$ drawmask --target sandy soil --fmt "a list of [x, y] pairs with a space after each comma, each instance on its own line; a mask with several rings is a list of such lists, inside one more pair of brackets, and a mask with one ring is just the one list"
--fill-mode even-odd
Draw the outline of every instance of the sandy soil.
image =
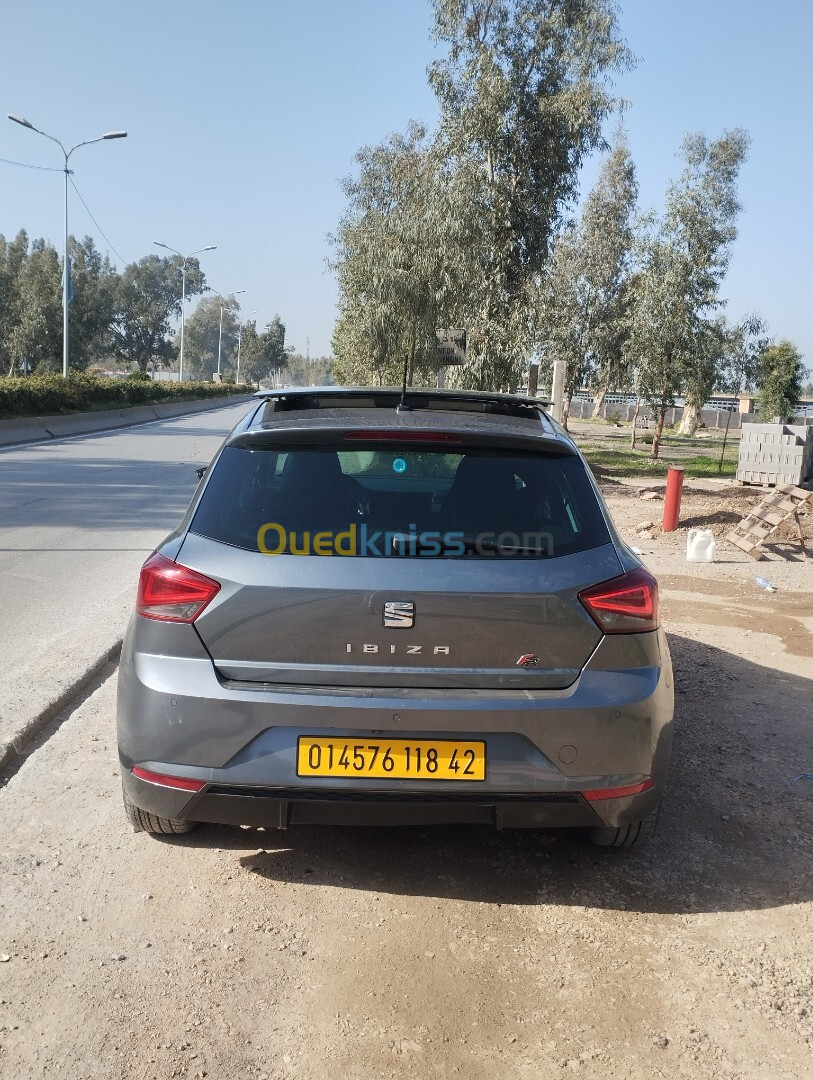
[[[658, 500], [642, 500], [636, 485], [609, 485], [609, 501], [620, 527], [661, 579], [664, 620], [671, 636], [679, 692], [674, 765], [659, 836], [645, 850], [594, 850], [575, 834], [496, 833], [483, 829], [371, 830], [295, 829], [285, 833], [206, 827], [171, 843], [128, 832], [120, 805], [114, 742], [114, 672], [47, 733], [0, 790], [0, 1074], [12, 1080], [50, 1076], [138, 1080], [178, 1077], [322, 1078], [453, 1077], [528, 1080], [577, 1074], [586, 1080], [665, 1077], [794, 1080], [813, 1075], [813, 781], [794, 778], [813, 773], [813, 565], [788, 546], [758, 565], [722, 543], [715, 564], [686, 564], [685, 531], [638, 540], [636, 526], [661, 514]], [[712, 492], [686, 492], [683, 518], [697, 525], [719, 512]], [[779, 586], [772, 594], [755, 587], [757, 573]]]

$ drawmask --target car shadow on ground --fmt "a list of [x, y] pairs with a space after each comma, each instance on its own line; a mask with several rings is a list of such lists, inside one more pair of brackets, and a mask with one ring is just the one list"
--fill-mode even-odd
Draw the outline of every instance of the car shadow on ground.
[[794, 779], [813, 770], [813, 747], [809, 738], [813, 716], [813, 680], [783, 674], [688, 638], [671, 635], [678, 697], [673, 764], [658, 836], [647, 846], [632, 850], [595, 848], [575, 830], [498, 832], [481, 826], [425, 827], [416, 830], [298, 826], [284, 832], [204, 826], [173, 843], [235, 852], [243, 868], [272, 884], [281, 881], [405, 895], [420, 895], [508, 905], [572, 905], [638, 912], [681, 914], [772, 908], [812, 899], [813, 887], [813, 781]]

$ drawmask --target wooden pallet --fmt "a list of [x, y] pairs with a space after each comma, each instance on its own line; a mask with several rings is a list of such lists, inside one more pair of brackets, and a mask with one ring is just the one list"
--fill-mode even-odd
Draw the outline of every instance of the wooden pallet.
[[780, 526], [794, 519], [799, 531], [799, 540], [803, 554], [807, 556], [802, 523], [798, 513], [813, 508], [813, 491], [808, 491], [793, 485], [778, 485], [751, 512], [742, 519], [726, 537], [728, 541], [742, 550], [758, 562], [765, 554], [760, 548], [773, 537], [779, 539], [775, 534]]

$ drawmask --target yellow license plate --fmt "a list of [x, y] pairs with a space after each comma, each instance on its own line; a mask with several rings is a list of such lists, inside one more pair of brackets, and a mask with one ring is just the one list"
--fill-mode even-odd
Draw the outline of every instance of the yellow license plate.
[[379, 779], [401, 779], [479, 781], [485, 780], [486, 756], [485, 743], [481, 741], [465, 742], [447, 740], [365, 739], [352, 740], [344, 739], [299, 737], [297, 749], [297, 775], [304, 776]]

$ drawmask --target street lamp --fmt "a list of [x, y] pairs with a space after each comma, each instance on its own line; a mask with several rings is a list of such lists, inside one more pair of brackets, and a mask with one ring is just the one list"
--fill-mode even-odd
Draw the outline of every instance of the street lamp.
[[181, 317], [181, 335], [179, 365], [179, 382], [183, 382], [184, 337], [185, 321], [185, 286], [186, 268], [188, 260], [195, 255], [208, 250], [215, 250], [217, 245], [208, 245], [189, 254], [184, 256], [177, 250], [162, 242], [154, 241], [155, 245], [166, 249], [178, 255], [182, 260], [182, 294]]
[[7, 114], [10, 120], [45, 137], [59, 146], [64, 156], [65, 193], [64, 200], [64, 259], [63, 282], [63, 377], [67, 377], [69, 365], [69, 313], [70, 291], [70, 267], [68, 253], [68, 179], [71, 172], [68, 166], [69, 159], [73, 152], [80, 147], [102, 141], [127, 137], [127, 131], [111, 131], [98, 138], [81, 142], [66, 151], [61, 141], [37, 128], [25, 118], [12, 114]]
[[246, 315], [245, 319], [241, 319], [238, 324], [238, 348], [237, 359], [236, 380], [236, 384], [239, 384], [240, 357], [241, 347], [242, 326], [248, 319], [251, 315], [256, 314], [258, 309], [255, 309]]
[[[219, 334], [218, 347], [217, 374], [219, 378], [221, 372], [221, 358], [222, 336], [222, 327], [224, 306], [226, 302], [224, 296], [217, 290], [210, 287], [208, 289], [220, 297], [220, 311]], [[245, 293], [246, 289], [241, 289], [228, 295], [233, 297]]]

